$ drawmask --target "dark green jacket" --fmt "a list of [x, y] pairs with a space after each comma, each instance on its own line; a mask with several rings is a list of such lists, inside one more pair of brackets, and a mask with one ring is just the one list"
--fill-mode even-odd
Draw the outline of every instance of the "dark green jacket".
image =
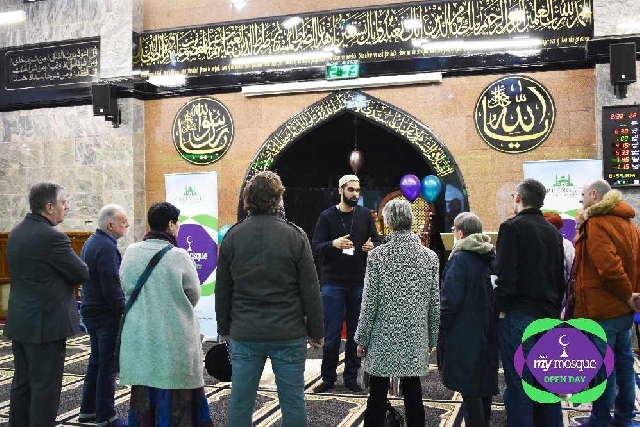
[[280, 341], [291, 340], [307, 336], [317, 339], [324, 337], [322, 307], [317, 275], [307, 237], [299, 227], [272, 214], [251, 216], [237, 224], [228, 231], [221, 245], [218, 261], [215, 295], [218, 333], [240, 341]]

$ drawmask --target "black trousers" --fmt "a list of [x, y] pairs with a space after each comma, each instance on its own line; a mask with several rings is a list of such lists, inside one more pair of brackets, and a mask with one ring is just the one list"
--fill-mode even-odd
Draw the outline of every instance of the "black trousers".
[[466, 427], [490, 427], [491, 406], [492, 398], [491, 396], [485, 397], [472, 397], [463, 395], [463, 403], [462, 408]]
[[[364, 416], [364, 427], [379, 427], [383, 425], [386, 407], [385, 403], [388, 394], [390, 381], [388, 377], [382, 377], [370, 376], [370, 393], [367, 402], [367, 407]], [[425, 427], [425, 416], [420, 379], [419, 377], [405, 377], [400, 379], [404, 395], [405, 413], [407, 427]]]
[[10, 393], [10, 404], [9, 427], [50, 427], [54, 425], [58, 410], [62, 383], [66, 345], [66, 339], [51, 342], [40, 344], [25, 343], [17, 341], [12, 341], [12, 348], [15, 370]]

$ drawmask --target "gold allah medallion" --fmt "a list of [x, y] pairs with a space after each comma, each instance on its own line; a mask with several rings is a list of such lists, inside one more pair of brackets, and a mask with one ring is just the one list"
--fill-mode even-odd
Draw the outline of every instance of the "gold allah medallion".
[[552, 97], [543, 85], [528, 77], [516, 75], [504, 77], [490, 84], [481, 94], [476, 104], [475, 111], [475, 121], [478, 132], [484, 141], [493, 148], [499, 151], [512, 154], [526, 152], [534, 149], [547, 139], [551, 133], [555, 122], [556, 108]]

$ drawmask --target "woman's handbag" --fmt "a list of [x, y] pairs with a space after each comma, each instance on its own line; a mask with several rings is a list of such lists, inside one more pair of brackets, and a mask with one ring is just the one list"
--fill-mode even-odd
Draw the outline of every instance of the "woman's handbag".
[[386, 410], [383, 427], [405, 427], [405, 421], [404, 417], [401, 412], [392, 406], [389, 400], [386, 400], [385, 406]]
[[215, 345], [206, 353], [204, 362], [207, 373], [211, 376], [222, 382], [230, 382], [232, 374], [232, 366], [227, 343], [219, 343]]
[[121, 341], [121, 336], [126, 315], [137, 298], [143, 286], [153, 270], [160, 260], [170, 249], [174, 247], [172, 244], [169, 244], [153, 256], [146, 268], [140, 277], [127, 303], [119, 324], [119, 328], [114, 351], [114, 363], [117, 370], [119, 370], [119, 360]]

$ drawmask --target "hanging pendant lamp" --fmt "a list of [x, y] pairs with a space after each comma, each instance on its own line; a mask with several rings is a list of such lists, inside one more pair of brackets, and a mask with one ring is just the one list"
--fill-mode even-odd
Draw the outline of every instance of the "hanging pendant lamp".
[[362, 153], [358, 148], [358, 117], [354, 117], [353, 124], [354, 122], [354, 147], [353, 151], [349, 154], [349, 163], [354, 174], [357, 175], [362, 166], [364, 161]]

